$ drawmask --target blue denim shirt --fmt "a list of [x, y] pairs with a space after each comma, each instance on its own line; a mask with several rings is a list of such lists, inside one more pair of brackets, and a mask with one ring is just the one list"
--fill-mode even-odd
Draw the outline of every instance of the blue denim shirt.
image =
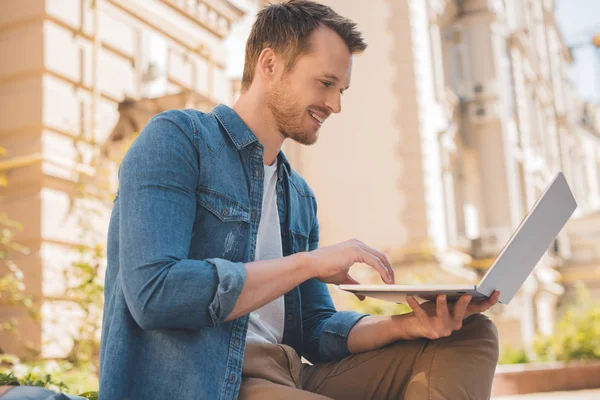
[[[192, 110], [173, 110], [156, 115], [137, 137], [124, 158], [119, 170], [119, 188], [109, 224], [104, 308], [100, 360], [100, 400], [135, 399], [236, 399], [239, 389], [248, 321], [247, 315], [228, 322], [223, 322], [234, 308], [245, 281], [244, 263], [254, 260], [263, 193], [263, 147], [238, 115], [229, 107], [221, 105], [208, 114]], [[351, 329], [364, 314], [335, 310], [326, 285], [315, 279], [309, 279], [285, 295], [285, 321], [283, 342], [314, 363], [338, 359], [348, 355], [347, 338]], [[317, 248], [319, 237], [315, 196], [305, 181], [291, 167], [280, 151], [277, 187], [278, 203], [284, 256]]]

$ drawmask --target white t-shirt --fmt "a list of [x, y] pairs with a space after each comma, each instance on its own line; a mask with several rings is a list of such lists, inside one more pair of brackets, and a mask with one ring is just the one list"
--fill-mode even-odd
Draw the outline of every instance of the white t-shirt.
[[[268, 260], [282, 257], [282, 246], [280, 226], [277, 203], [277, 159], [274, 164], [270, 166], [264, 165], [264, 188], [261, 218], [259, 224], [255, 260]], [[282, 343], [284, 327], [284, 296], [278, 298], [255, 311], [250, 314], [246, 343], [267, 343], [275, 344]]]

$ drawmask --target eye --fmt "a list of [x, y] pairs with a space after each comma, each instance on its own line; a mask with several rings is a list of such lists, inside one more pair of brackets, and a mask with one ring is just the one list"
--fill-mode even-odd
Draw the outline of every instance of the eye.
[[328, 88], [331, 87], [332, 83], [333, 82], [327, 81], [321, 81], [321, 83], [322, 83], [324, 87]]

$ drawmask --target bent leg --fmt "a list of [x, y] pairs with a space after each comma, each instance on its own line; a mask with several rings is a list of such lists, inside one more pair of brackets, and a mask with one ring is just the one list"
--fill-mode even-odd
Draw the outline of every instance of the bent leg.
[[465, 320], [462, 329], [454, 332], [448, 337], [435, 340], [421, 339], [409, 341], [399, 341], [378, 350], [352, 355], [339, 361], [320, 364], [311, 366], [305, 365], [302, 375], [302, 388], [328, 397], [344, 399], [395, 399], [404, 398], [408, 400], [435, 399], [489, 399], [493, 377], [498, 357], [498, 340], [496, 328], [491, 320], [482, 314], [476, 314]]

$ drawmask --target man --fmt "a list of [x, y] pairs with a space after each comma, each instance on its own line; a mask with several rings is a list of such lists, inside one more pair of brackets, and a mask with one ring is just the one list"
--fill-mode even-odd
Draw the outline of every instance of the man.
[[[319, 234], [315, 196], [304, 180], [291, 168], [280, 148], [287, 138], [309, 146], [317, 141], [319, 129], [331, 114], [341, 112], [341, 95], [349, 87], [353, 54], [360, 53], [367, 47], [355, 25], [326, 6], [304, 0], [269, 6], [259, 13], [247, 43], [241, 96], [232, 109], [221, 104], [207, 115], [193, 110], [173, 110], [156, 116], [144, 129], [125, 156], [119, 171], [120, 185], [110, 222], [100, 374], [100, 399], [257, 399], [261, 398], [316, 399], [333, 398], [488, 399], [498, 354], [497, 332], [492, 322], [480, 313], [497, 302], [497, 292], [487, 301], [473, 302], [466, 296], [449, 305], [444, 297], [421, 305], [409, 298], [413, 312], [404, 315], [374, 316], [335, 311], [325, 283], [355, 282], [347, 273], [353, 263], [366, 263], [377, 270], [385, 283], [394, 283], [394, 273], [385, 255], [356, 239], [318, 249]], [[312, 365], [300, 362], [303, 355]]]

